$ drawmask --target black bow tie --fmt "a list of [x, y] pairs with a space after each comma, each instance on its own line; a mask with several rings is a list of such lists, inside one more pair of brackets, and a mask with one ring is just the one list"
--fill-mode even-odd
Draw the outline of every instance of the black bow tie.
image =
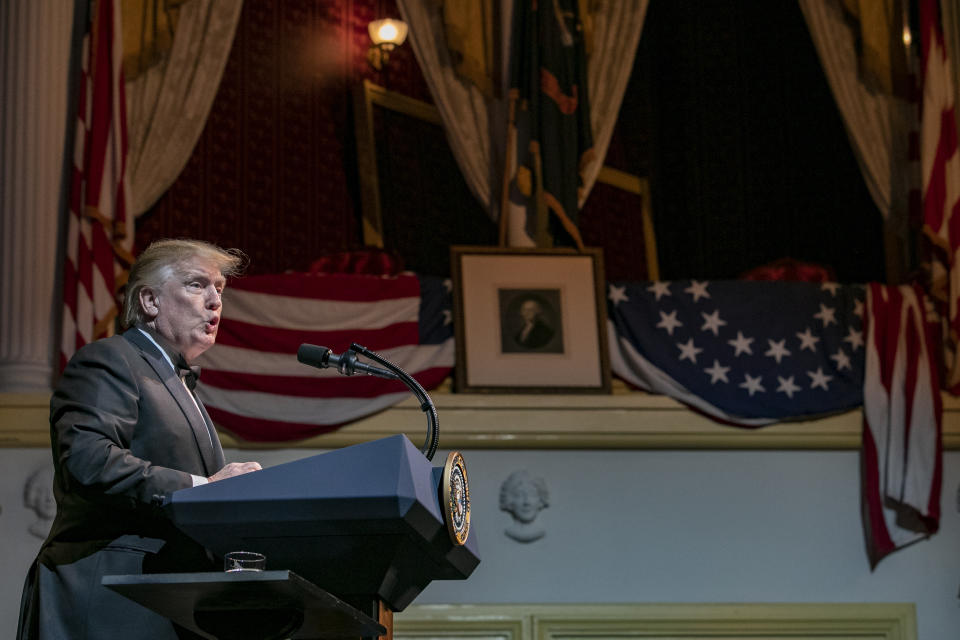
[[197, 381], [200, 375], [200, 366], [189, 366], [182, 354], [176, 364], [177, 375], [184, 381], [189, 390], [193, 391], [195, 389]]

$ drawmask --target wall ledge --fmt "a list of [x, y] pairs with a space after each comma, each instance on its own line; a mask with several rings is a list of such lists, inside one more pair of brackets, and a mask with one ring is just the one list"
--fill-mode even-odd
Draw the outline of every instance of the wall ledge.
[[879, 640], [917, 640], [916, 606], [912, 603], [882, 602], [852, 603], [658, 603], [415, 605], [396, 615], [394, 637], [400, 640], [424, 640], [430, 638], [444, 638], [450, 640], [473, 640], [480, 638], [503, 640], [589, 640], [597, 638], [683, 640], [694, 638], [761, 638], [772, 640], [859, 638]]
[[[499, 395], [450, 393], [447, 386], [430, 393], [438, 409], [441, 447], [448, 449], [804, 449], [849, 450], [861, 447], [862, 412], [857, 410], [813, 420], [784, 422], [756, 429], [746, 429], [719, 424], [667, 397], [617, 389], [612, 395]], [[412, 395], [408, 400], [334, 432], [294, 442], [274, 443], [243, 442], [221, 431], [222, 443], [227, 447], [253, 449], [304, 448], [338, 448], [403, 432], [417, 445], [425, 439], [426, 419]], [[0, 393], [0, 447], [49, 447], [49, 393]], [[944, 394], [943, 441], [944, 449], [960, 450], [960, 398]]]

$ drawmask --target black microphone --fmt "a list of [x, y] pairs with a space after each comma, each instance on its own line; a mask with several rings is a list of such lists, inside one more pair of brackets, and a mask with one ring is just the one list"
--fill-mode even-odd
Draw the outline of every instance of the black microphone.
[[397, 375], [391, 371], [370, 365], [357, 360], [357, 354], [352, 350], [348, 350], [342, 355], [335, 354], [328, 348], [305, 343], [298, 348], [297, 357], [299, 362], [322, 369], [333, 367], [341, 374], [349, 376], [361, 373], [391, 380], [400, 379]]

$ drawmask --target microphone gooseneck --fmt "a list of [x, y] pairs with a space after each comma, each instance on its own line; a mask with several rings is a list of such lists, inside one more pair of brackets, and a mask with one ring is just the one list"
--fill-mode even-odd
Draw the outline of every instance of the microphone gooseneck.
[[410, 375], [397, 365], [376, 353], [356, 343], [352, 343], [350, 351], [358, 352], [386, 367], [396, 375], [405, 384], [421, 403], [420, 408], [426, 414], [428, 423], [426, 439], [421, 449], [428, 461], [432, 461], [439, 444], [439, 431], [437, 410], [432, 400], [423, 387]]
[[[410, 375], [397, 365], [369, 349], [355, 343], [342, 355], [335, 354], [328, 348], [305, 343], [300, 345], [297, 356], [299, 362], [319, 368], [333, 368], [343, 375], [349, 376], [361, 373], [386, 379], [402, 381], [420, 402], [420, 409], [426, 413], [428, 423], [426, 439], [421, 451], [430, 462], [433, 458], [439, 445], [438, 417], [436, 407], [423, 387]], [[381, 364], [384, 368], [376, 367], [358, 360], [357, 352]]]

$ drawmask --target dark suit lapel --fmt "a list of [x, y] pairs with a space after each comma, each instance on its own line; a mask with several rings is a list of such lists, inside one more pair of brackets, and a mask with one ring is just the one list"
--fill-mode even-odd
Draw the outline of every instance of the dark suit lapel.
[[197, 404], [207, 425], [210, 436], [213, 443], [214, 455], [214, 473], [222, 468], [225, 464], [225, 459], [220, 441], [216, 433], [215, 427], [204, 405], [197, 394], [195, 393]]
[[223, 466], [223, 454], [219, 442], [214, 436], [215, 432], [205, 421], [210, 421], [209, 417], [199, 400], [195, 403], [189, 392], [155, 344], [136, 328], [131, 328], [122, 335], [139, 349], [144, 359], [152, 368], [173, 397], [191, 428], [208, 476], [213, 474]]

